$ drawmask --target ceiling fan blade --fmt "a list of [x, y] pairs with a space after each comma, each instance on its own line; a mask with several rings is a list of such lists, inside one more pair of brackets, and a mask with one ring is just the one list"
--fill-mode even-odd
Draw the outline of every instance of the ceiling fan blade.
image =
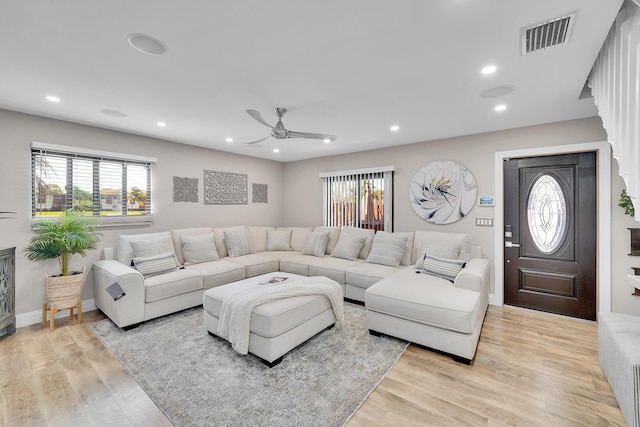
[[252, 109], [247, 109], [246, 112], [253, 118], [257, 121], [273, 129], [274, 127], [265, 121], [260, 112], [257, 111]]
[[293, 131], [289, 131], [289, 138], [303, 138], [312, 139], [325, 140], [334, 141], [337, 137], [334, 135], [311, 133]]
[[270, 139], [273, 137], [270, 135], [268, 136], [255, 141], [245, 143], [245, 145], [252, 145], [257, 144], [264, 141], [268, 139]]

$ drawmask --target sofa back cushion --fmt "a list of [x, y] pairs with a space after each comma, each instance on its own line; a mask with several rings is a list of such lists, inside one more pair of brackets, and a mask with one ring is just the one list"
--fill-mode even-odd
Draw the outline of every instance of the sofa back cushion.
[[[145, 257], [170, 252], [175, 254], [172, 237], [169, 231], [163, 232], [128, 235], [119, 235], [117, 239], [117, 260], [125, 265], [130, 266], [131, 262], [134, 257]], [[137, 255], [130, 242], [147, 242], [152, 241], [152, 243], [145, 245], [144, 243], [137, 245], [140, 251]], [[153, 253], [152, 255], [149, 247], [153, 247]]]
[[413, 249], [412, 263], [415, 264], [418, 260], [423, 258], [425, 254], [441, 258], [456, 259], [467, 261], [471, 258], [470, 245], [470, 235], [465, 233], [460, 233], [442, 232], [418, 230], [415, 234]]
[[267, 230], [267, 238], [266, 251], [292, 251], [291, 243], [292, 229], [279, 229], [277, 230]]
[[293, 251], [302, 252], [306, 244], [309, 233], [311, 233], [313, 229], [312, 227], [277, 227], [277, 231], [284, 230], [291, 230], [291, 247]]
[[275, 230], [275, 227], [262, 227], [250, 226], [246, 228], [248, 228], [251, 239], [253, 250], [255, 252], [261, 252], [266, 251], [267, 241], [267, 232], [270, 231]]
[[180, 237], [186, 235], [190, 236], [207, 234], [212, 233], [212, 229], [209, 227], [191, 227], [193, 228], [188, 228], [172, 230], [171, 233], [175, 253], [178, 261], [180, 265], [183, 265], [185, 262], [183, 251], [183, 244]]
[[341, 230], [341, 234], [348, 234], [360, 236], [364, 236], [366, 238], [364, 243], [357, 258], [366, 259], [370, 252], [374, 237], [375, 237], [375, 231], [370, 229], [365, 229], [350, 227], [346, 227]]

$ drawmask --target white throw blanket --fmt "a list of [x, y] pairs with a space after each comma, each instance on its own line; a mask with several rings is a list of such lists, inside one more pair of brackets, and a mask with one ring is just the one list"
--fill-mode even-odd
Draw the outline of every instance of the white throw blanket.
[[251, 313], [256, 306], [279, 299], [305, 295], [324, 295], [331, 303], [337, 326], [344, 320], [343, 295], [341, 286], [336, 282], [325, 277], [309, 277], [270, 284], [246, 290], [230, 296], [225, 299], [221, 307], [217, 332], [219, 336], [228, 340], [236, 352], [244, 355], [248, 353]]

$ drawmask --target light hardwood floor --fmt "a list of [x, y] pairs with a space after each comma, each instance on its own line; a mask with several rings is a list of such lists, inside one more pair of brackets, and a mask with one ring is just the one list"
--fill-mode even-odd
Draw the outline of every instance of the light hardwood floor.
[[[348, 423], [348, 427], [384, 425], [393, 426], [433, 425], [450, 427], [458, 425], [481, 426], [625, 426], [625, 421], [598, 363], [597, 352], [597, 327], [595, 323], [509, 307], [490, 307], [483, 328], [475, 360], [471, 366], [456, 363], [449, 357], [417, 347], [411, 346]], [[98, 312], [87, 312], [81, 325], [66, 319], [57, 320], [55, 332], [35, 325], [18, 329], [16, 334], [0, 341], [0, 426], [164, 426], [172, 425], [139, 386], [95, 336], [89, 324], [104, 317]]]

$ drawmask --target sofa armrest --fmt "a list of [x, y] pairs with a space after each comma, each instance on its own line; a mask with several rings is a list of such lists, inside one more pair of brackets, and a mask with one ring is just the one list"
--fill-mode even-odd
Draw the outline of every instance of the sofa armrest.
[[[144, 321], [145, 303], [145, 293], [144, 278], [140, 272], [115, 260], [99, 260], [94, 263], [94, 295], [95, 305], [120, 327], [130, 326]], [[126, 294], [115, 301], [106, 288], [117, 282]]]
[[454, 286], [460, 288], [478, 292], [484, 295], [488, 295], [489, 291], [490, 270], [488, 259], [475, 258], [468, 261], [465, 267], [459, 272], [454, 281]]

